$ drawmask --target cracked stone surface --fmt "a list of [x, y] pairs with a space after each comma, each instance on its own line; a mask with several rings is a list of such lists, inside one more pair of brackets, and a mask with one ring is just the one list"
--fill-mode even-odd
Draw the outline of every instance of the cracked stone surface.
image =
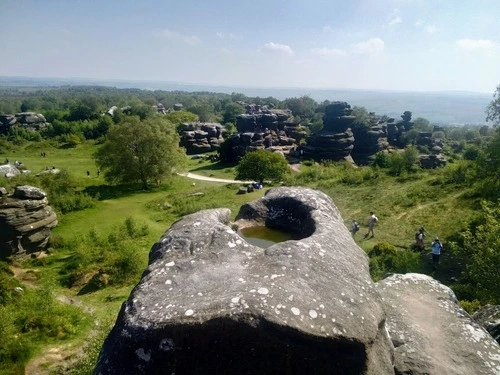
[[149, 265], [142, 278], [122, 308], [115, 326], [104, 344], [95, 374], [138, 373], [221, 373], [264, 374], [294, 373], [393, 374], [392, 347], [385, 326], [385, 315], [378, 292], [370, 278], [366, 253], [356, 245], [331, 199], [321, 192], [302, 188], [278, 188], [269, 190], [265, 197], [242, 208], [238, 216], [239, 220], [250, 220], [290, 231], [301, 231], [302, 239], [278, 243], [265, 250], [249, 244], [232, 229], [229, 222], [229, 209], [204, 210], [184, 217], [175, 223], [151, 249]]

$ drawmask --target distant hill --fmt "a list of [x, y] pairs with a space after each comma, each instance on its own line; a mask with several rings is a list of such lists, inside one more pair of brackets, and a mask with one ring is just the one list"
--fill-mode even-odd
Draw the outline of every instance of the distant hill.
[[0, 86], [44, 87], [51, 86], [76, 85], [90, 85], [107, 86], [119, 88], [131, 88], [172, 91], [176, 90], [189, 92], [202, 91], [229, 93], [235, 92], [251, 96], [267, 97], [271, 96], [281, 100], [292, 97], [307, 95], [319, 102], [326, 100], [332, 100], [346, 101], [353, 106], [365, 106], [368, 111], [397, 118], [406, 110], [413, 112], [413, 118], [423, 117], [436, 124], [448, 125], [485, 124], [485, 109], [492, 99], [492, 94], [469, 92], [410, 92], [334, 89], [282, 88], [259, 88], [194, 84], [156, 81], [95, 80], [89, 79], [66, 78], [0, 77]]

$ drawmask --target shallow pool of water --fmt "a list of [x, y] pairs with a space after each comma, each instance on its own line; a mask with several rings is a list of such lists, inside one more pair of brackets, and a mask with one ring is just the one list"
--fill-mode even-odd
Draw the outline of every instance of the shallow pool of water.
[[279, 230], [273, 229], [263, 226], [254, 226], [250, 227], [244, 228], [238, 231], [238, 234], [243, 238], [249, 243], [255, 246], [263, 248], [267, 248], [277, 243], [282, 242], [289, 240], [293, 240], [294, 238], [290, 233], [284, 232]]

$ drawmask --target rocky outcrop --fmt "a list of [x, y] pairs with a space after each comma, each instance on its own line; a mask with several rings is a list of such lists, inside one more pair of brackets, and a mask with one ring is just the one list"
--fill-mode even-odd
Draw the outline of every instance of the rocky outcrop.
[[421, 168], [428, 169], [432, 169], [445, 166], [447, 162], [446, 158], [441, 154], [421, 154], [423, 155], [419, 155], [419, 163], [421, 167]]
[[376, 115], [374, 112], [370, 112], [367, 120], [365, 124], [353, 125], [352, 130], [355, 139], [354, 143], [354, 147], [351, 155], [357, 164], [368, 164], [372, 162], [378, 152], [388, 148], [389, 145], [387, 139], [387, 124], [390, 119]]
[[26, 186], [17, 186], [13, 195], [0, 196], [0, 258], [5, 259], [6, 257], [23, 255], [38, 251], [44, 250], [47, 246], [50, 236], [51, 229], [57, 225], [57, 217], [48, 204], [45, 192], [37, 188]]
[[486, 305], [474, 313], [472, 317], [477, 323], [487, 330], [494, 339], [500, 344], [500, 305]]
[[13, 126], [20, 126], [25, 129], [30, 130], [37, 131], [49, 125], [45, 118], [42, 114], [33, 112], [24, 112], [20, 113], [16, 113], [15, 115], [0, 115], [0, 134], [7, 134], [10, 127]]
[[296, 148], [298, 142], [306, 136], [306, 130], [301, 126], [293, 122], [292, 111], [283, 109], [270, 109], [265, 106], [250, 105], [246, 105], [246, 109], [247, 113], [237, 116], [236, 121], [238, 132], [229, 138], [224, 153], [221, 157], [227, 161], [235, 161], [245, 155], [245, 153], [261, 149], [268, 148], [272, 150], [281, 152], [285, 155]]
[[306, 140], [306, 144], [303, 148], [303, 157], [317, 160], [340, 160], [349, 157], [354, 147], [354, 139], [351, 127], [355, 120], [355, 116], [353, 116], [351, 106], [345, 102], [333, 102], [325, 107], [325, 113], [323, 119], [323, 130], [310, 136]]
[[472, 320], [468, 314], [460, 307], [454, 293], [448, 288], [429, 276], [418, 274], [408, 274], [404, 275], [393, 275], [377, 283], [377, 287], [383, 299], [387, 314], [387, 327], [394, 346], [395, 374], [443, 374], [452, 375], [481, 374], [500, 374], [500, 347], [485, 330]]
[[[500, 346], [460, 308], [452, 291], [432, 278], [420, 274], [392, 275], [376, 284], [370, 280], [367, 255], [353, 240], [332, 200], [323, 193], [309, 189], [283, 187], [269, 190], [263, 198], [242, 206], [233, 225], [229, 223], [230, 213], [227, 209], [204, 210], [184, 217], [172, 225], [150, 251], [148, 268], [124, 305], [101, 351], [94, 374], [163, 374], [167, 373], [276, 374], [498, 374], [500, 370]], [[235, 230], [256, 224], [291, 232], [296, 239], [275, 244], [265, 249], [248, 244]]]
[[263, 223], [270, 227], [300, 233], [300, 240], [278, 243], [265, 250], [248, 244], [229, 225], [230, 212], [226, 209], [207, 210], [186, 216], [174, 224], [151, 249], [148, 269], [122, 308], [115, 326], [105, 342], [94, 374], [142, 373], [153, 374], [177, 373], [266, 374], [393, 374], [392, 347], [385, 326], [385, 315], [378, 295], [369, 275], [367, 255], [355, 243], [330, 198], [321, 192], [299, 188], [277, 188], [270, 191], [260, 200], [241, 208], [237, 223], [242, 220]]
[[190, 155], [214, 151], [218, 149], [224, 140], [223, 135], [225, 132], [224, 126], [218, 123], [206, 123], [194, 122], [196, 123], [182, 124], [179, 130], [181, 140], [179, 145], [186, 148], [186, 153]]
[[0, 177], [2, 177], [11, 178], [21, 174], [21, 171], [15, 166], [8, 163], [9, 164], [0, 165]]

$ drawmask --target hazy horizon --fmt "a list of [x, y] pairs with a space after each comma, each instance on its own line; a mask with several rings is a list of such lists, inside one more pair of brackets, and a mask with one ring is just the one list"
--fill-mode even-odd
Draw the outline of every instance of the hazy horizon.
[[274, 97], [280, 100], [307, 95], [318, 102], [339, 100], [348, 102], [352, 106], [362, 106], [371, 112], [397, 118], [406, 110], [410, 110], [413, 114], [413, 118], [423, 117], [436, 124], [485, 124], [485, 111], [492, 98], [491, 94], [458, 91], [452, 92], [413, 92], [349, 89], [277, 88], [243, 87], [181, 83], [177, 82], [153, 81], [101, 80], [94, 79], [58, 78], [10, 77], [0, 76], [0, 87], [41, 87], [90, 86], [105, 86], [126, 89], [156, 90], [193, 92], [200, 91], [206, 91], [230, 94], [234, 92], [241, 93], [250, 97]]
[[301, 88], [305, 90], [358, 90], [412, 92], [466, 92], [493, 93], [500, 80], [500, 24], [497, 19], [500, 9], [500, 2], [493, 0], [462, 0], [459, 5], [453, 0], [432, 1], [420, 0], [355, 0], [351, 1], [301, 0], [255, 0], [251, 2], [234, 2], [229, 0], [168, 2], [159, 0], [112, 0], [104, 2], [77, 0], [66, 2], [55, 0], [1, 0], [0, 11], [4, 17], [0, 27], [0, 42], [6, 54], [0, 66], [0, 76], [50, 78], [66, 77], [70, 79], [144, 81], [251, 88]]

